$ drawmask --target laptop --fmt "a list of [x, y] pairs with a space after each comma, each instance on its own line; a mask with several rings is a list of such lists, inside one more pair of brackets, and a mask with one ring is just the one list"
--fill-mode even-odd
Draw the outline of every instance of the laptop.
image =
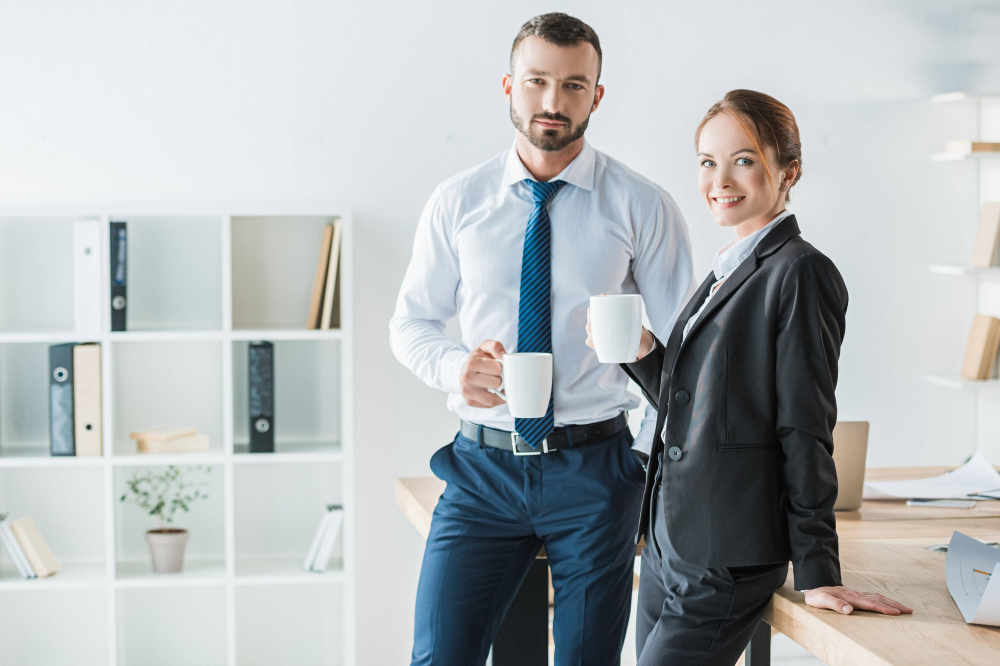
[[864, 421], [852, 422], [837, 422], [833, 432], [834, 448], [833, 455], [839, 486], [837, 500], [834, 507], [835, 511], [844, 511], [857, 510], [861, 508], [869, 427], [869, 422]]

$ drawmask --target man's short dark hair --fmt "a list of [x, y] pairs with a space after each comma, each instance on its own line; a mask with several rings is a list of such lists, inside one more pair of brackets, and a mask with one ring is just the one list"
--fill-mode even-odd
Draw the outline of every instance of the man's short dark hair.
[[598, 36], [592, 28], [581, 20], [563, 13], [550, 13], [537, 16], [529, 20], [522, 26], [513, 43], [511, 51], [511, 73], [513, 73], [513, 59], [514, 53], [522, 40], [530, 36], [536, 36], [558, 46], [574, 46], [582, 42], [586, 42], [592, 45], [598, 55], [598, 81], [600, 76], [602, 63], [602, 53]]

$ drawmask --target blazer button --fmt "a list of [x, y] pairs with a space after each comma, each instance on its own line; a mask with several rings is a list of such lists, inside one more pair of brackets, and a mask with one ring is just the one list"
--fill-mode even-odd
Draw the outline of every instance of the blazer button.
[[680, 460], [682, 458], [683, 454], [682, 450], [676, 446], [672, 446], [668, 451], [668, 455], [671, 460], [676, 461]]
[[690, 396], [688, 392], [681, 390], [675, 394], [675, 399], [678, 404], [682, 405], [686, 405], [690, 400]]

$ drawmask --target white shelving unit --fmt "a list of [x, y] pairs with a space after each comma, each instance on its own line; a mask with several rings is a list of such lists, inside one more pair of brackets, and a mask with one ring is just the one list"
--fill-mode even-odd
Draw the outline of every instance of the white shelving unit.
[[[928, 374], [927, 379], [931, 384], [950, 390], [968, 392], [976, 399], [976, 449], [996, 464], [1000, 464], [1000, 383], [994, 367], [993, 379], [980, 381], [969, 380], [961, 376], [957, 369], [952, 373]], [[948, 106], [954, 126], [966, 134], [949, 138], [1000, 142], [1000, 95], [971, 95], [960, 91], [933, 96], [930, 102]], [[1000, 317], [1000, 267], [978, 268], [967, 265], [934, 264], [929, 267], [930, 273], [951, 277], [970, 277], [974, 279], [976, 290], [976, 312]], [[976, 177], [977, 213], [985, 201], [1000, 201], [1000, 153], [932, 153], [930, 159], [936, 162], [973, 162]], [[974, 235], [970, 230], [969, 237], [970, 254]]]
[[[0, 511], [31, 517], [65, 568], [50, 579], [23, 581], [5, 552], [0, 552], [0, 666], [58, 666], [297, 665], [349, 666], [355, 663], [354, 591], [355, 569], [352, 227], [349, 212], [340, 210], [168, 210], [120, 211], [107, 206], [103, 210], [0, 211]], [[50, 457], [48, 438], [48, 346], [65, 342], [100, 342], [102, 349], [103, 456], [94, 458]], [[166, 465], [210, 467], [208, 496], [176, 522], [190, 532], [183, 573], [152, 574], [144, 532], [157, 524], [137, 508], [119, 502], [127, 479], [139, 469]], [[101, 335], [83, 338], [74, 331], [73, 270], [73, 222], [82, 219], [99, 220], [106, 241], [111, 220], [128, 222], [128, 332], [110, 332], [108, 241], [101, 250], [104, 280]], [[254, 339], [275, 342], [275, 454], [247, 453], [247, 344]], [[305, 321], [323, 225], [336, 218], [343, 222], [339, 280], [340, 329], [305, 330]], [[128, 431], [163, 423], [195, 426], [211, 440], [207, 453], [150, 456], [137, 453]], [[300, 566], [328, 502], [346, 506], [343, 533], [326, 574], [304, 573]]]

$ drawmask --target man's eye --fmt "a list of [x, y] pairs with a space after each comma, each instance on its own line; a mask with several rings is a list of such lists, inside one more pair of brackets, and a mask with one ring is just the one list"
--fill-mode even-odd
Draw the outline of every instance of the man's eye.
[[578, 84], [569, 84], [569, 87], [572, 89], [577, 90], [581, 90], [584, 88]]
[[542, 80], [540, 79], [530, 79], [529, 82], [534, 83], [542, 83]]

